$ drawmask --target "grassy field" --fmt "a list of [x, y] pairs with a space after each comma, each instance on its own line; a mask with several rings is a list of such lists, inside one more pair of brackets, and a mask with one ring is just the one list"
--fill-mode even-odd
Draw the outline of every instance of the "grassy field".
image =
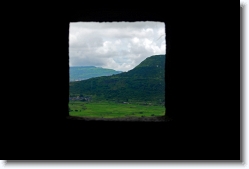
[[116, 103], [112, 102], [90, 102], [74, 101], [70, 101], [69, 103], [70, 113], [69, 111], [70, 116], [92, 117], [94, 117], [113, 118], [122, 117], [140, 117], [145, 116], [143, 117], [154, 116], [161, 116], [165, 115], [166, 108], [164, 106], [160, 105], [142, 105], [133, 103], [133, 104]]

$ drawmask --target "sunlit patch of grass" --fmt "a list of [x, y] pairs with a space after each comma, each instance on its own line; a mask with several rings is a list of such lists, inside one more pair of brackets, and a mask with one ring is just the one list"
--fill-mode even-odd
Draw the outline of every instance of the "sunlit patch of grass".
[[69, 103], [70, 113], [69, 111], [70, 116], [92, 117], [112, 118], [123, 117], [144, 117], [161, 116], [165, 115], [166, 110], [164, 106], [156, 105], [152, 106], [148, 105], [131, 104], [127, 104], [110, 102], [88, 102], [74, 101], [70, 101]]

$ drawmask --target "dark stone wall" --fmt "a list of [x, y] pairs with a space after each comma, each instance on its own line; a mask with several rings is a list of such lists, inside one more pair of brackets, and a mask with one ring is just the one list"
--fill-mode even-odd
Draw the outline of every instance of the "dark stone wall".
[[[8, 104], [3, 104], [7, 109], [1, 112], [1, 128], [5, 129], [3, 133], [5, 139], [2, 145], [7, 145], [5, 149], [1, 150], [5, 155], [4, 159], [61, 159], [102, 160], [106, 159], [115, 160], [208, 160], [238, 160], [240, 151], [239, 122], [239, 98], [238, 79], [238, 59], [234, 57], [236, 52], [235, 44], [229, 38], [234, 37], [233, 33], [228, 38], [221, 28], [228, 28], [229, 23], [234, 23], [232, 10], [225, 7], [223, 3], [218, 4], [215, 0], [215, 4], [209, 3], [200, 7], [193, 4], [166, 4], [156, 3], [156, 5], [147, 4], [134, 8], [129, 7], [121, 9], [117, 8], [96, 8], [95, 5], [73, 4], [63, 6], [38, 5], [31, 9], [23, 8], [28, 13], [20, 13], [6, 23], [6, 29], [12, 33], [12, 39], [8, 38], [7, 45], [4, 49], [8, 55], [6, 63], [10, 64], [15, 71], [17, 75], [8, 75], [6, 85], [3, 89], [10, 93], [12, 97], [6, 98]], [[166, 98], [167, 115], [174, 120], [168, 123], [145, 123], [95, 122], [69, 121], [64, 119], [68, 115], [69, 71], [68, 41], [69, 27], [69, 22], [86, 21], [165, 21], [166, 28]], [[197, 15], [201, 15], [204, 20], [198, 20]], [[8, 101], [13, 99], [12, 92], [14, 97], [15, 103]], [[234, 33], [238, 29], [229, 28]], [[225, 91], [224, 85], [231, 89]], [[113, 145], [118, 142], [118, 147]], [[220, 8], [224, 9], [220, 14]], [[9, 144], [14, 140], [15, 144]], [[27, 152], [26, 156], [22, 152]], [[40, 155], [44, 153], [46, 157]], [[210, 10], [215, 16], [211, 15]]]

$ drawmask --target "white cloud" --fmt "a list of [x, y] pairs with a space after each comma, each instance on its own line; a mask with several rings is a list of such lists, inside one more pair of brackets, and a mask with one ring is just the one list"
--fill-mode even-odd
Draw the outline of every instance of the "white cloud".
[[69, 47], [70, 66], [96, 66], [108, 68], [117, 70], [126, 71], [133, 69], [137, 65], [146, 58], [152, 55], [161, 54], [165, 54], [166, 49], [165, 40], [165, 24], [160, 22], [100, 22], [102, 23], [94, 22], [74, 22], [70, 24]]
[[133, 45], [134, 44], [138, 44], [140, 40], [136, 37], [132, 38]]

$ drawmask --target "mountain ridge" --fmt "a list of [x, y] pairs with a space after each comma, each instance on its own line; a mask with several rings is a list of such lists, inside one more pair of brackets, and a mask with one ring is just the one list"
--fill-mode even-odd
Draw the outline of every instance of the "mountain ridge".
[[111, 69], [104, 68], [100, 67], [92, 66], [71, 66], [70, 68], [69, 66], [70, 78], [70, 83], [71, 81], [75, 81], [86, 80], [94, 77], [109, 76], [115, 74], [121, 73], [123, 71], [118, 71]]
[[159, 103], [165, 102], [165, 63], [166, 55], [154, 55], [147, 58], [143, 61], [137, 66], [133, 69], [127, 72], [124, 72], [110, 76], [102, 77], [97, 77], [82, 81], [70, 83], [70, 96], [85, 95], [89, 95], [97, 99], [104, 100], [113, 100], [118, 101], [125, 102], [133, 100], [140, 101], [148, 101], [161, 102]]

